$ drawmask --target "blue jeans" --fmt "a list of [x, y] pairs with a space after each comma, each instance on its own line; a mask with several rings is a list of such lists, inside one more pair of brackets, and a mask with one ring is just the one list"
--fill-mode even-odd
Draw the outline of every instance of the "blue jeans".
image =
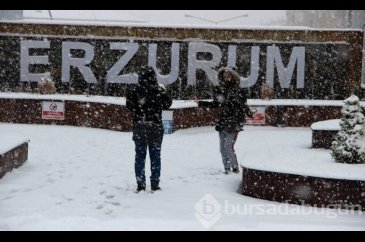
[[148, 147], [151, 163], [151, 175], [150, 179], [151, 181], [151, 185], [153, 185], [158, 186], [160, 181], [161, 161], [161, 144], [150, 144], [139, 142], [135, 142], [135, 149], [136, 153], [135, 160], [135, 174], [136, 176], [137, 184], [145, 186], [146, 185], [145, 170], [145, 164], [147, 152]]
[[235, 169], [239, 169], [239, 167], [236, 154], [234, 148], [234, 146], [236, 142], [238, 134], [238, 132], [226, 133], [228, 132], [219, 132], [220, 144], [220, 152], [221, 150], [222, 159], [225, 170]]

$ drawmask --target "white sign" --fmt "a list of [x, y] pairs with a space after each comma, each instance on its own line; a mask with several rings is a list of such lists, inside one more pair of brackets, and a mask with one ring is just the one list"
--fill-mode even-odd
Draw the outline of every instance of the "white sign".
[[65, 106], [64, 102], [57, 102], [43, 101], [42, 104], [42, 119], [51, 120], [64, 120], [65, 118]]
[[[204, 71], [209, 79], [214, 85], [218, 85], [217, 74], [216, 70], [223, 59], [227, 59], [229, 66], [238, 66], [237, 61], [237, 45], [228, 45], [228, 52], [225, 57], [220, 46], [214, 44], [202, 42], [189, 42], [188, 46], [187, 67], [187, 83], [190, 85], [196, 85], [196, 74], [197, 70]], [[296, 87], [300, 89], [304, 88], [305, 72], [305, 46], [296, 46], [292, 48], [289, 60], [285, 65], [282, 59], [280, 48], [274, 45], [266, 46], [266, 81], [272, 88], [274, 84], [275, 69], [277, 71], [279, 82], [282, 88], [289, 88], [292, 78], [295, 74], [297, 81]], [[77, 68], [87, 83], [97, 83], [97, 80], [89, 64], [94, 60], [95, 54], [95, 46], [87, 42], [73, 41], [62, 41], [62, 75], [61, 80], [65, 83], [70, 82], [70, 73], [71, 67]], [[124, 50], [124, 54], [119, 59], [107, 72], [106, 79], [106, 83], [115, 83], [136, 84], [138, 81], [138, 75], [136, 72], [120, 74], [132, 59], [136, 58], [138, 51], [141, 46], [140, 43], [127, 41], [117, 42], [109, 42], [109, 47], [110, 51]], [[50, 49], [51, 45], [49, 40], [21, 40], [21, 58], [20, 65], [22, 82], [38, 82], [43, 74], [29, 72], [29, 65], [39, 64], [51, 66], [48, 55], [42, 55], [38, 56], [30, 54], [30, 49]], [[180, 53], [182, 48], [180, 43], [172, 43], [171, 50], [171, 57], [170, 74], [164, 75], [157, 69], [157, 50], [158, 46], [155, 42], [148, 44], [148, 64], [156, 70], [157, 77], [159, 82], [165, 85], [172, 84], [178, 80], [181, 60]], [[260, 68], [260, 46], [251, 46], [250, 73], [249, 77], [240, 77], [240, 87], [245, 88], [254, 86], [258, 80]], [[197, 57], [199, 53], [210, 53], [212, 57], [210, 60], [201, 60]], [[83, 58], [72, 56], [72, 50], [81, 50], [85, 53]]]
[[245, 124], [252, 125], [265, 125], [265, 107], [250, 107], [251, 111], [254, 112], [253, 117], [253, 118], [246, 117], [246, 119]]

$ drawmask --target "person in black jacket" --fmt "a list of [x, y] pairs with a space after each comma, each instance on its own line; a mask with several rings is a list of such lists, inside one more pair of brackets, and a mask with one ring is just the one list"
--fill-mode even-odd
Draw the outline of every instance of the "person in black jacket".
[[136, 154], [135, 159], [135, 172], [137, 183], [137, 192], [145, 190], [146, 186], [145, 169], [145, 163], [147, 151], [147, 147], [149, 150], [151, 165], [151, 190], [153, 191], [160, 190], [159, 184], [160, 180], [161, 162], [161, 147], [163, 138], [164, 130], [162, 122], [162, 110], [168, 109], [172, 105], [172, 101], [164, 87], [158, 84], [156, 73], [153, 68], [148, 66], [149, 67], [142, 67], [140, 72], [138, 85], [127, 92], [127, 98], [126, 105], [129, 110], [133, 112], [133, 139], [135, 143], [135, 150]]
[[231, 170], [235, 173], [239, 173], [239, 167], [236, 154], [234, 148], [237, 138], [239, 132], [243, 130], [243, 126], [245, 121], [245, 115], [252, 117], [253, 114], [247, 105], [247, 98], [244, 90], [240, 88], [240, 78], [237, 72], [229, 67], [219, 69], [218, 74], [219, 86], [214, 86], [213, 102], [201, 101], [197, 101], [199, 107], [219, 108], [219, 117], [216, 125], [216, 129], [219, 133], [220, 143], [220, 150], [222, 157], [225, 173], [228, 174]]

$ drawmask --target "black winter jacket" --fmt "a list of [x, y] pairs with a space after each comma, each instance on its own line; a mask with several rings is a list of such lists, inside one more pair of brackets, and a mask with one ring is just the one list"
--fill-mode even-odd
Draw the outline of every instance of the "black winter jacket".
[[163, 131], [162, 118], [162, 110], [168, 109], [172, 104], [172, 100], [166, 92], [164, 88], [159, 85], [154, 71], [151, 69], [141, 75], [139, 83], [137, 86], [128, 90], [127, 95], [126, 105], [129, 110], [133, 112], [133, 140], [148, 143], [158, 143], [162, 142]]
[[[213, 102], [201, 101], [199, 103], [199, 107], [214, 108], [219, 108], [219, 114], [218, 121], [216, 125], [216, 130], [219, 132], [238, 132], [243, 130], [246, 115], [250, 117], [253, 115], [251, 111], [247, 105], [247, 98], [244, 90], [238, 87], [230, 86], [223, 86], [221, 80], [220, 82], [221, 85], [214, 88], [213, 97]], [[221, 74], [221, 70], [218, 74]]]

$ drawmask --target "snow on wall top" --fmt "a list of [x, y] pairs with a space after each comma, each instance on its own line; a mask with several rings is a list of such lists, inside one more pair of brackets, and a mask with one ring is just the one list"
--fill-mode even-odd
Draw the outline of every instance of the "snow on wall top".
[[[265, 106], [338, 106], [342, 107], [345, 103], [341, 100], [305, 100], [285, 99], [274, 99], [272, 100], [248, 100], [248, 104], [250, 105]], [[365, 107], [365, 101], [361, 101], [363, 102], [360, 102], [362, 107]]]
[[[123, 97], [97, 96], [75, 95], [60, 94], [50, 95], [44, 95], [29, 93], [0, 92], [0, 98], [5, 99], [25, 99], [48, 100], [59, 100], [70, 101], [91, 102], [121, 105], [126, 106], [126, 99]], [[264, 100], [256, 99], [250, 99], [246, 102], [251, 106], [305, 106], [303, 107], [311, 106], [329, 106], [342, 107], [344, 104], [344, 102], [340, 100], [305, 100], [283, 99]], [[194, 101], [188, 100], [174, 100], [171, 109], [189, 108], [193, 108], [198, 106]], [[365, 107], [365, 101], [360, 102], [362, 107]]]
[[3, 133], [0, 137], [0, 156], [3, 155], [12, 149], [24, 143], [29, 142], [29, 139], [19, 136], [13, 134], [9, 135], [3, 135]]
[[[65, 94], [59, 95], [45, 95], [26, 93], [8, 93], [0, 92], [0, 99], [22, 99], [45, 100], [50, 100], [69, 101], [90, 102], [110, 104], [120, 105], [125, 106], [126, 104], [126, 98], [122, 97], [98, 96], [74, 95], [69, 95]], [[174, 100], [171, 109], [189, 108], [193, 107], [197, 107], [196, 103], [192, 101], [178, 100]]]
[[340, 130], [340, 119], [332, 119], [334, 120], [329, 120], [317, 122], [312, 124], [311, 127], [312, 130], [333, 130], [335, 131]]
[[255, 155], [247, 155], [245, 158], [245, 162], [241, 162], [241, 166], [248, 168], [267, 171], [289, 174], [318, 177], [337, 179], [354, 180], [358, 180], [365, 181], [365, 164], [350, 164], [336, 163], [330, 156], [329, 151], [321, 150], [308, 149], [307, 150], [293, 149], [289, 152], [278, 152], [270, 155], [270, 160], [267, 159], [268, 155], [267, 152], [256, 153]]

